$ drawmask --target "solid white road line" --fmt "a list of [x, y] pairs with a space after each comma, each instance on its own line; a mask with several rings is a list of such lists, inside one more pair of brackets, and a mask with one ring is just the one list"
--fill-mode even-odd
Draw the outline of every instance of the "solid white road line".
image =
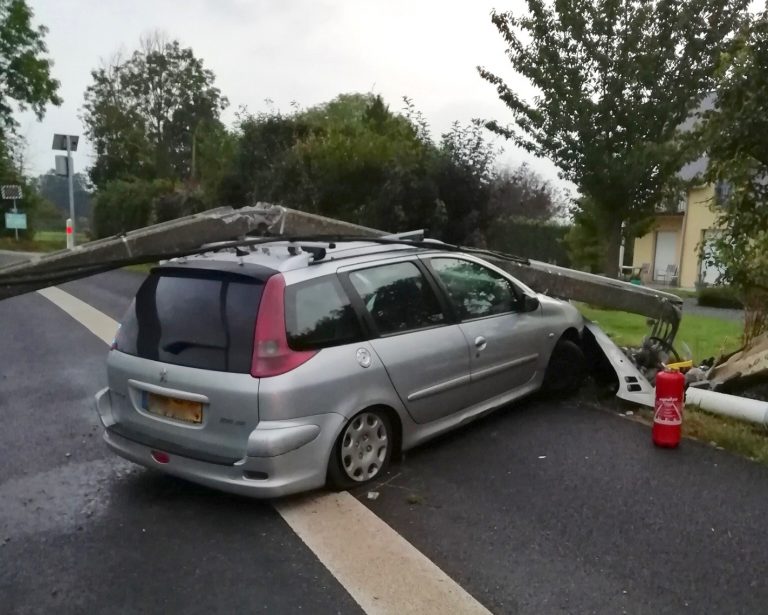
[[111, 344], [118, 327], [118, 322], [83, 301], [56, 287], [51, 287], [36, 291], [49, 300], [107, 344]]
[[[431, 561], [348, 492], [331, 494], [323, 493], [277, 501], [273, 504], [279, 514], [368, 615], [398, 614], [447, 615], [451, 614], [486, 615], [491, 613]], [[95, 308], [60, 289], [54, 287], [37, 291], [109, 345], [119, 324]]]
[[405, 614], [446, 615], [455, 613], [466, 614], [489, 614], [488, 610], [470, 595], [437, 566], [348, 492], [333, 494], [321, 494], [274, 502], [276, 509], [296, 533], [364, 610], [368, 614]]

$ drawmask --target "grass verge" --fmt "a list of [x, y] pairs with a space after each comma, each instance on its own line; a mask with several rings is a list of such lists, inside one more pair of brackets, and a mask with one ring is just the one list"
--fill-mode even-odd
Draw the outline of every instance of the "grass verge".
[[[693, 314], [684, 314], [677, 338], [679, 352], [681, 346], [680, 342], [685, 342], [692, 352], [694, 360], [699, 361], [737, 350], [741, 345], [742, 323]], [[648, 333], [649, 329], [646, 318], [639, 315], [578, 304], [577, 306], [584, 316], [597, 323], [613, 340], [618, 346], [639, 345]]]
[[[768, 432], [764, 427], [730, 418], [714, 415], [689, 406], [685, 411], [683, 425], [683, 435], [703, 442], [715, 447], [724, 449], [764, 464], [768, 465]], [[644, 422], [650, 425], [653, 419], [653, 413], [651, 409], [643, 408], [634, 414], [640, 417]]]
[[[37, 252], [50, 252], [60, 250], [66, 248], [66, 234], [62, 231], [38, 231], [35, 235], [34, 239], [19, 239], [17, 242], [14, 237], [6, 236], [0, 237], [0, 249], [12, 251]], [[89, 239], [87, 235], [78, 233], [76, 239], [78, 244], [87, 242]]]
[[129, 265], [122, 269], [126, 270], [146, 274], [150, 273], [151, 269], [157, 265], [157, 263], [141, 263], [143, 264]]

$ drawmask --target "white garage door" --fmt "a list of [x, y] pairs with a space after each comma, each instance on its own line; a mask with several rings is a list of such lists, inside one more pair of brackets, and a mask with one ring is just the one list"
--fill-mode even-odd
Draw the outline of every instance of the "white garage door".
[[656, 250], [654, 264], [654, 276], [656, 280], [663, 279], [669, 265], [677, 264], [677, 231], [659, 231], [656, 237]]

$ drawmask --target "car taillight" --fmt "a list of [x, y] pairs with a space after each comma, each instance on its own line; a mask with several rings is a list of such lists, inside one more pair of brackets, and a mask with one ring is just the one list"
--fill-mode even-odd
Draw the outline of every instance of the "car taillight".
[[290, 348], [287, 341], [285, 317], [285, 282], [282, 274], [275, 274], [267, 281], [262, 296], [255, 328], [254, 341], [254, 349], [251, 370], [252, 377], [262, 378], [283, 374], [296, 368], [306, 362], [315, 355], [317, 351], [295, 351]]

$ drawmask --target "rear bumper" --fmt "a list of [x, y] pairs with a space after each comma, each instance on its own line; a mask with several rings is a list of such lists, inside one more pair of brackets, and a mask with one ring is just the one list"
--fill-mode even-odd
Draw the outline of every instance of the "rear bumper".
[[254, 497], [265, 498], [279, 497], [321, 487], [325, 485], [328, 461], [337, 436], [344, 423], [344, 417], [338, 414], [330, 413], [286, 421], [262, 421], [251, 434], [244, 457], [233, 464], [218, 464], [170, 453], [168, 463], [157, 463], [151, 452], [158, 449], [120, 434], [115, 428], [110, 408], [109, 389], [104, 389], [96, 395], [96, 410], [105, 428], [104, 439], [109, 448], [120, 456], [140, 465], [167, 473], [193, 482], [228, 492]]

